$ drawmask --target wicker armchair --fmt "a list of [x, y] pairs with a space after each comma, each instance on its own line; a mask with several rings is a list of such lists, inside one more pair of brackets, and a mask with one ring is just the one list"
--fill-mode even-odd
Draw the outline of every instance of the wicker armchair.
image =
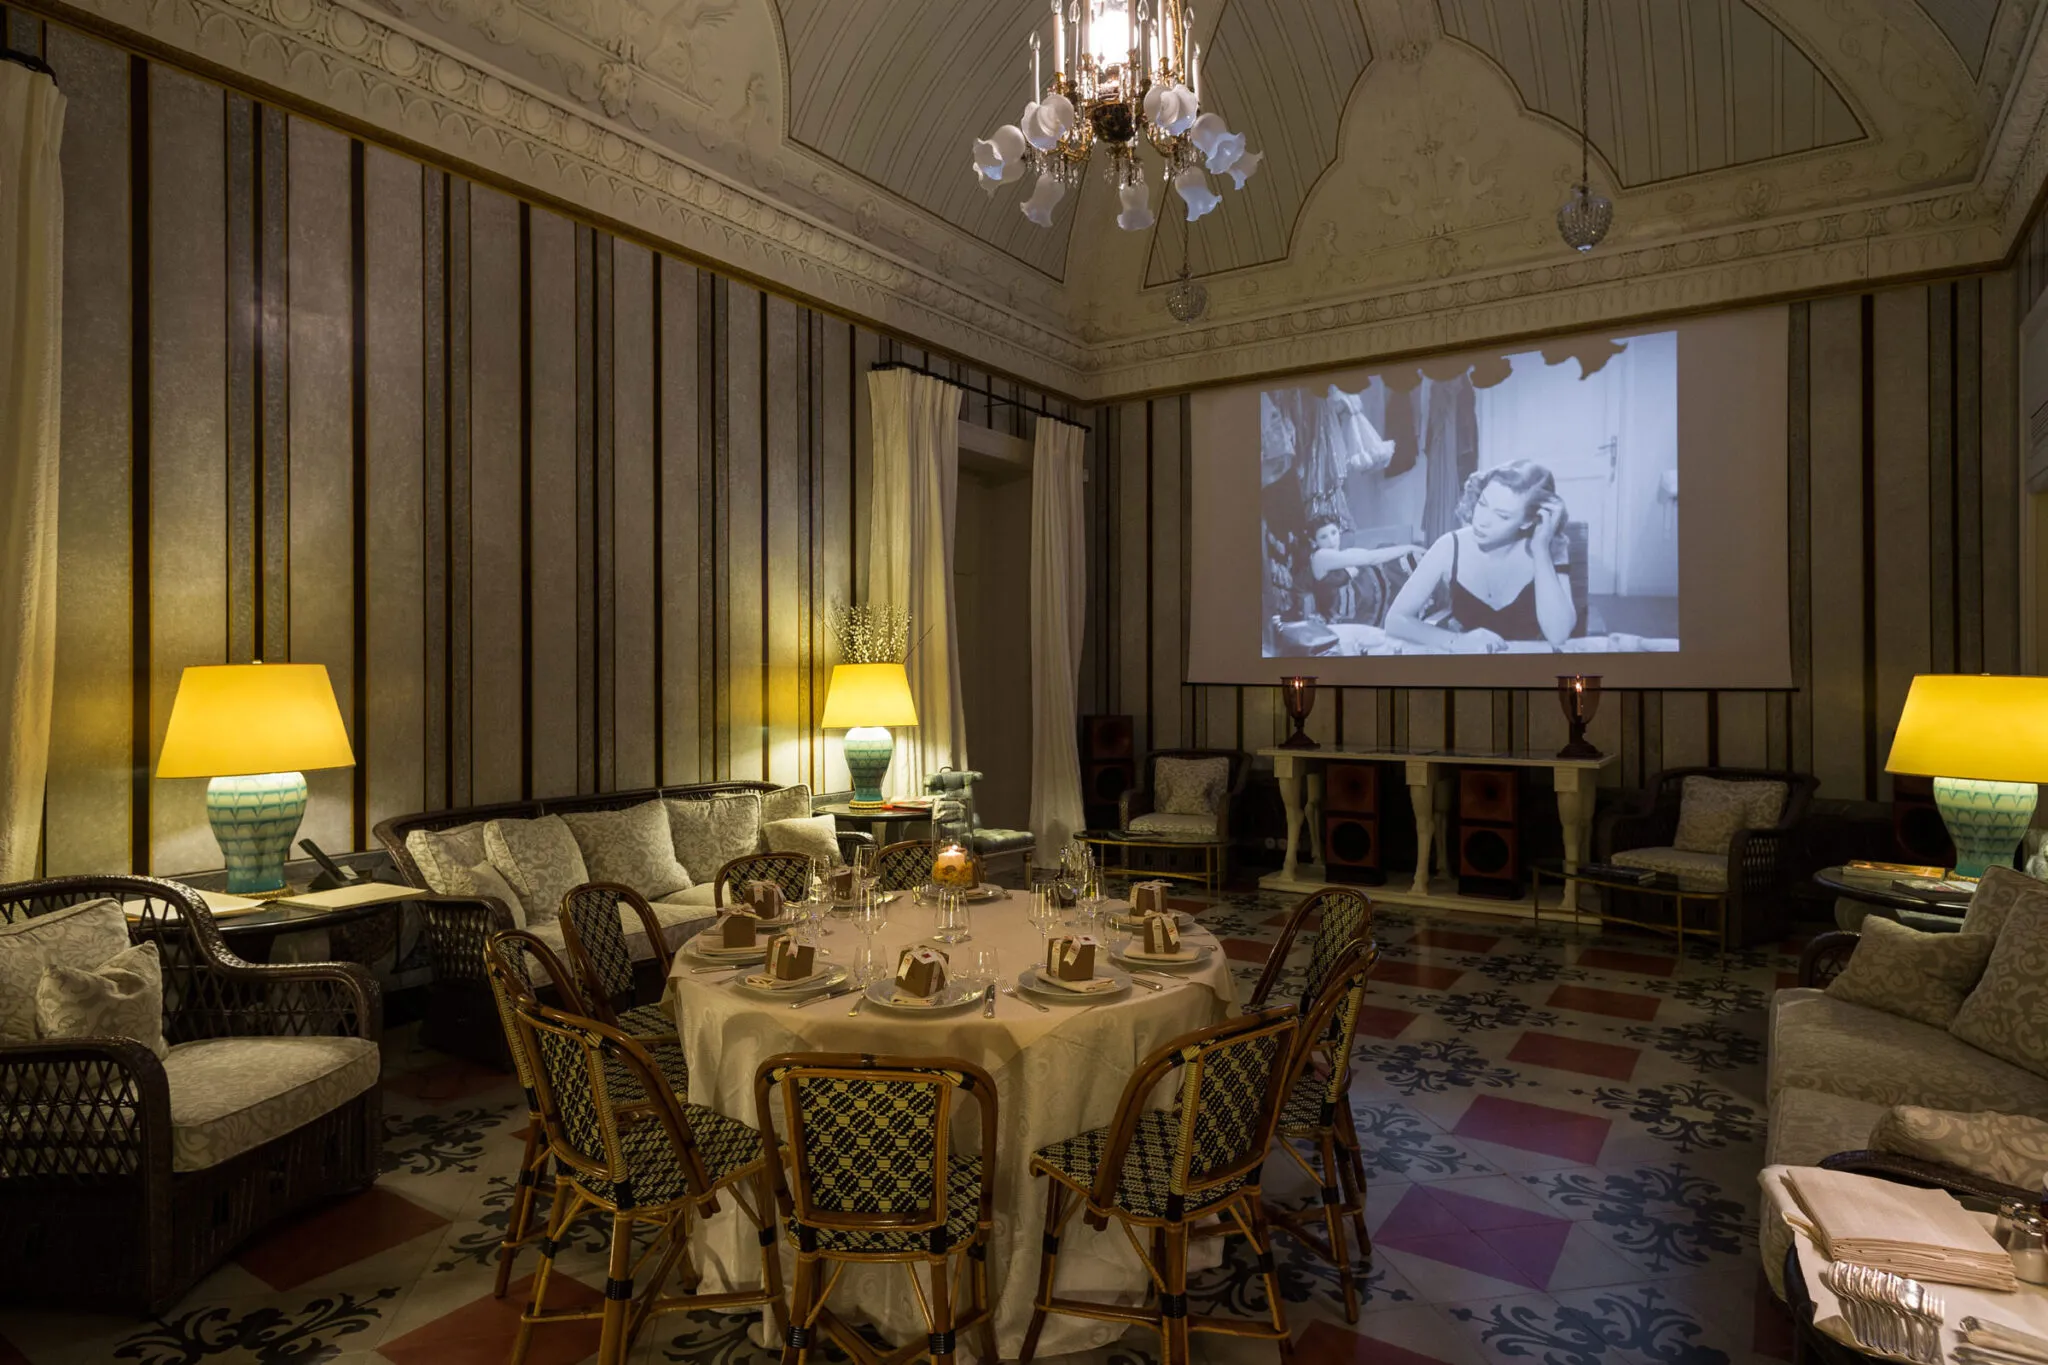
[[[1232, 811], [1247, 783], [1250, 770], [1250, 755], [1238, 750], [1187, 748], [1156, 750], [1147, 753], [1139, 767], [1139, 785], [1124, 792], [1119, 799], [1119, 828], [1129, 831], [1143, 831], [1148, 822], [1201, 821], [1201, 816], [1168, 817], [1156, 809], [1156, 767], [1160, 759], [1198, 760], [1219, 758], [1228, 760], [1227, 778], [1219, 806], [1214, 812], [1212, 837], [1228, 843], [1232, 836]], [[1174, 828], [1190, 833], [1194, 830], [1175, 824]]]
[[[130, 943], [156, 942], [162, 968], [166, 1060], [139, 1041], [103, 1037], [0, 1044], [0, 1302], [157, 1314], [250, 1237], [309, 1204], [368, 1187], [378, 1175], [382, 1121], [376, 1043], [381, 1031], [381, 999], [375, 980], [355, 964], [253, 965], [231, 952], [200, 897], [174, 882], [131, 876], [79, 876], [0, 886], [0, 922], [17, 923], [99, 898], [118, 898], [128, 912]], [[208, 1135], [172, 1095], [174, 1078], [209, 1097], [238, 1079], [217, 1075], [226, 1040], [248, 1040], [256, 1069], [274, 1078], [279, 1062], [314, 1075], [294, 1096], [309, 1110], [316, 1091], [340, 1092], [368, 1074], [368, 1085], [292, 1129], [202, 1165], [208, 1141], [214, 1150], [237, 1145], [233, 1134]], [[334, 1063], [325, 1073], [308, 1062]]]
[[1297, 1002], [1304, 1012], [1311, 1010], [1336, 964], [1350, 943], [1371, 941], [1372, 903], [1363, 893], [1348, 888], [1326, 887], [1308, 894], [1294, 907], [1273, 946], [1246, 1008], [1254, 1011], [1270, 1004], [1297, 938], [1313, 925], [1316, 933]]
[[[1656, 774], [1644, 790], [1628, 794], [1622, 806], [1599, 821], [1596, 843], [1597, 859], [1607, 863], [1632, 850], [1669, 852], [1677, 831], [1684, 780], [1696, 776], [1732, 782], [1775, 782], [1784, 784], [1787, 792], [1777, 824], [1767, 828], [1738, 830], [1723, 859], [1715, 859], [1713, 867], [1696, 872], [1723, 877], [1727, 888], [1727, 940], [1732, 944], [1750, 944], [1784, 936], [1791, 918], [1793, 893], [1803, 879], [1799, 831], [1819, 782], [1811, 774], [1753, 769], [1697, 767], [1665, 770]], [[1650, 919], [1659, 911], [1669, 914], [1670, 902], [1640, 896], [1633, 919]], [[1648, 861], [1621, 859], [1661, 870], [1673, 870]], [[1631, 893], [1608, 891], [1607, 895], [1627, 898]], [[1696, 860], [1706, 855], [1677, 855]]]

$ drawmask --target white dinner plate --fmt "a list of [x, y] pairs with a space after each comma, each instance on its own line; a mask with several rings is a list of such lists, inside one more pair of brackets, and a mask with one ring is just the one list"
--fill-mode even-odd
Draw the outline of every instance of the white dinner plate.
[[938, 995], [929, 1000], [910, 999], [896, 1000], [894, 982], [892, 978], [872, 983], [864, 990], [865, 1000], [879, 1007], [911, 1013], [936, 1013], [959, 1008], [980, 1001], [984, 987], [965, 981], [950, 980]]
[[690, 940], [685, 947], [685, 956], [701, 964], [739, 967], [755, 962], [765, 961], [766, 945], [758, 942], [750, 948], [730, 948], [705, 944], [700, 936]]
[[1186, 956], [1151, 956], [1138, 949], [1111, 949], [1112, 960], [1140, 969], [1172, 971], [1197, 969], [1209, 960], [1212, 950], [1208, 943], [1191, 943], [1184, 939], [1182, 948], [1190, 954]]
[[[1143, 918], [1136, 915], [1117, 914], [1109, 916], [1109, 922], [1112, 927], [1127, 931], [1141, 930], [1143, 926]], [[1186, 911], [1173, 911], [1178, 928], [1184, 931], [1196, 924], [1195, 918]]]
[[736, 991], [756, 998], [777, 999], [793, 999], [812, 995], [843, 983], [846, 977], [846, 970], [840, 966], [828, 965], [803, 980], [766, 986], [754, 984], [745, 976], [737, 978], [730, 983]]
[[1042, 965], [1025, 968], [1019, 975], [1016, 982], [1018, 989], [1038, 999], [1069, 1004], [1086, 1004], [1121, 999], [1131, 991], [1131, 980], [1128, 975], [1113, 968], [1105, 970], [1098, 966], [1097, 977], [1110, 979], [1118, 983], [1114, 989], [1089, 992], [1078, 992], [1048, 983], [1044, 978]]

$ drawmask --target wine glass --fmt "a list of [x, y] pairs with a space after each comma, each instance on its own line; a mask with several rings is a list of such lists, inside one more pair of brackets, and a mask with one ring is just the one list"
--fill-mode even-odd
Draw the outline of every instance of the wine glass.
[[871, 937], [852, 949], [848, 970], [848, 985], [865, 989], [883, 975], [882, 963], [883, 953]]
[[1059, 916], [1059, 908], [1051, 887], [1041, 884], [1030, 887], [1027, 909], [1027, 917], [1041, 935], [1041, 955]]

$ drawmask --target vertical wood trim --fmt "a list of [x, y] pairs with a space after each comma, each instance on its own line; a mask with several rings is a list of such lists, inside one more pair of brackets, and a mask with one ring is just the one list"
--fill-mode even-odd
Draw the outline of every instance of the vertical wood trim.
[[532, 206], [522, 200], [517, 206], [517, 322], [518, 416], [517, 448], [519, 603], [519, 786], [522, 799], [534, 796], [533, 765], [534, 752], [533, 621], [534, 595], [533, 562], [533, 387]]
[[153, 649], [152, 644], [151, 504], [153, 467], [151, 385], [152, 290], [151, 97], [149, 66], [141, 57], [129, 57], [129, 243], [131, 367], [128, 398], [130, 413], [130, 655], [131, 659], [129, 845], [130, 871], [145, 874], [150, 868]]
[[351, 729], [356, 766], [351, 775], [351, 848], [362, 848], [368, 844], [369, 785], [377, 768], [368, 742], [370, 669], [368, 620], [369, 602], [368, 556], [369, 476], [367, 369], [367, 290], [366, 147], [359, 139], [349, 141], [350, 440], [351, 466]]

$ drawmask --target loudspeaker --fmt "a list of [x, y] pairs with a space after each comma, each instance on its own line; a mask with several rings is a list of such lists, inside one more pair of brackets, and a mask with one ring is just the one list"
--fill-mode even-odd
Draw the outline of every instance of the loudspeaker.
[[1371, 763], [1339, 763], [1325, 765], [1324, 780], [1322, 841], [1326, 879], [1333, 882], [1379, 884], [1384, 883], [1382, 835], [1379, 813], [1379, 767]]
[[1894, 778], [1894, 798], [1892, 806], [1892, 831], [1899, 861], [1950, 868], [1955, 865], [1955, 848], [1932, 795], [1932, 779], [1925, 777], [1899, 776]]
[[1329, 763], [1324, 768], [1324, 809], [1330, 813], [1376, 814], [1378, 810], [1379, 767], [1370, 763]]
[[1134, 757], [1134, 730], [1132, 717], [1128, 715], [1084, 715], [1079, 718], [1079, 743], [1080, 757], [1083, 762], [1121, 758], [1128, 759]]
[[1106, 761], [1084, 762], [1081, 775], [1085, 822], [1092, 829], [1113, 830], [1119, 827], [1118, 801], [1124, 792], [1136, 786], [1134, 764], [1128, 759]]
[[1456, 807], [1455, 860], [1460, 894], [1505, 899], [1517, 899], [1522, 892], [1519, 835], [1519, 773], [1513, 769], [1466, 767], [1459, 770]]

